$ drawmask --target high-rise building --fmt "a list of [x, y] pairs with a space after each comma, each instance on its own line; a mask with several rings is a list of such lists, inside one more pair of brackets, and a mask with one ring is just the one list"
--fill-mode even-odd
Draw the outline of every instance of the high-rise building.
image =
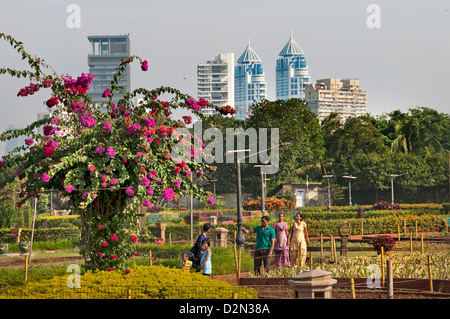
[[286, 100], [293, 98], [305, 99], [305, 87], [312, 82], [311, 81], [305, 55], [303, 51], [295, 40], [294, 41], [292, 30], [290, 39], [279, 54], [276, 65], [276, 99]]
[[327, 79], [317, 80], [316, 83], [308, 85], [305, 90], [305, 99], [311, 109], [318, 117], [321, 122], [331, 113], [338, 113], [342, 122], [346, 121], [347, 118], [361, 116], [366, 114], [367, 92], [360, 88], [358, 79], [342, 79], [331, 78]]
[[244, 120], [248, 118], [251, 112], [250, 107], [253, 103], [267, 98], [267, 85], [263, 68], [262, 61], [256, 53], [251, 47], [249, 41], [248, 46], [239, 58], [235, 67], [235, 118], [237, 119]]
[[[198, 94], [198, 98], [203, 98], [215, 106], [225, 106], [227, 105], [234, 106], [234, 53], [223, 53], [215, 55], [215, 59], [203, 64], [198, 64], [197, 67]], [[212, 115], [219, 112], [212, 108], [202, 108], [202, 113], [206, 115]]]
[[[89, 88], [88, 94], [94, 103], [100, 103], [105, 101], [106, 99], [101, 97], [104, 91], [111, 88], [111, 82], [113, 79], [118, 67], [121, 63], [122, 58], [127, 59], [130, 55], [130, 42], [129, 35], [116, 35], [112, 36], [87, 36], [91, 44], [91, 51], [88, 57], [89, 72], [95, 76]], [[130, 70], [129, 65], [117, 84], [122, 87], [127, 91], [130, 91]], [[113, 99], [116, 102], [124, 95], [116, 92]]]

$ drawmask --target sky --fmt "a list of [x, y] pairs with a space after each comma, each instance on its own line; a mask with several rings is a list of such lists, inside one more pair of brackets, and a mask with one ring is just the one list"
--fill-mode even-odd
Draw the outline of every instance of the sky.
[[[149, 61], [149, 71], [143, 73], [135, 62], [131, 70], [131, 89], [143, 87], [149, 89], [168, 85], [197, 99], [197, 64], [213, 60], [216, 54], [233, 52], [236, 61], [245, 49], [250, 38], [252, 47], [262, 60], [268, 87], [268, 100], [275, 100], [275, 66], [279, 53], [289, 39], [292, 28], [294, 38], [305, 53], [312, 81], [327, 78], [357, 78], [368, 95], [367, 112], [377, 116], [398, 109], [404, 112], [417, 106], [429, 107], [444, 113], [450, 113], [449, 91], [450, 77], [450, 2], [446, 0], [325, 0], [318, 1], [292, 0], [130, 0], [126, 1], [106, 0], [23, 0], [11, 1], [1, 0], [0, 31], [22, 41], [27, 52], [44, 59], [59, 75], [68, 74], [75, 77], [88, 72], [87, 56], [90, 51], [88, 36], [130, 34], [131, 53]], [[30, 97], [17, 97], [18, 90], [29, 84], [29, 80], [2, 75], [0, 79], [0, 131], [6, 130], [9, 125], [24, 126], [36, 120], [37, 113], [47, 110], [43, 103], [50, 97], [49, 90], [42, 90]], [[0, 46], [0, 66], [23, 70], [29, 67], [11, 47], [4, 42]], [[72, 3], [79, 7], [78, 25], [70, 24], [76, 12], [67, 9]], [[4, 143], [0, 143], [0, 155], [4, 155]]]

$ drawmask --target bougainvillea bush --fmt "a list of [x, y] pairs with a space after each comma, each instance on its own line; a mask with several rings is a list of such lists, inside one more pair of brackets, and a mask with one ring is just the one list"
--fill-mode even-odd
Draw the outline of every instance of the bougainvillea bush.
[[[18, 98], [34, 95], [41, 89], [51, 90], [51, 97], [44, 104], [53, 110], [53, 117], [36, 121], [24, 129], [6, 131], [0, 137], [2, 141], [25, 135], [25, 144], [1, 159], [0, 167], [15, 167], [16, 176], [22, 181], [17, 206], [21, 205], [27, 200], [39, 197], [45, 190], [54, 190], [69, 198], [73, 213], [81, 216], [85, 252], [92, 268], [106, 270], [119, 269], [125, 260], [133, 256], [136, 239], [128, 230], [138, 217], [138, 206], [152, 207], [156, 202], [176, 200], [191, 190], [196, 198], [206, 197], [206, 192], [192, 183], [191, 173], [199, 177], [207, 165], [202, 161], [204, 142], [191, 136], [179, 135], [177, 130], [193, 120], [190, 116], [184, 116], [182, 120], [174, 120], [169, 117], [173, 108], [185, 108], [202, 119], [201, 108], [209, 104], [204, 100], [196, 101], [174, 89], [165, 87], [149, 90], [141, 88], [128, 93], [117, 84], [126, 67], [134, 61], [139, 61], [142, 71], [148, 71], [148, 63], [135, 55], [121, 62], [110, 88], [103, 93], [104, 103], [93, 104], [88, 94], [93, 74], [83, 74], [79, 76], [59, 75], [39, 58], [33, 57], [24, 50], [22, 43], [0, 32], [0, 38], [7, 41], [29, 64], [31, 71], [1, 68], [0, 73], [29, 79], [31, 83], [18, 91]], [[171, 149], [180, 143], [184, 146], [177, 157], [172, 156]], [[115, 93], [121, 93], [124, 97], [114, 103]], [[170, 96], [170, 101], [159, 100], [161, 95]]]

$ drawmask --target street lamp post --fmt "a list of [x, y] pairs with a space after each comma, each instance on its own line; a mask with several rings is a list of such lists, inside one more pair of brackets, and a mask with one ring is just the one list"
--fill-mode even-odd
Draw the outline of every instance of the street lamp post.
[[328, 198], [327, 211], [330, 212], [331, 210], [331, 200], [330, 185], [329, 178], [333, 177], [333, 175], [325, 175], [322, 177], [327, 179], [328, 189]]
[[[241, 195], [241, 183], [240, 164], [240, 160], [241, 160], [238, 155], [236, 160], [237, 164], [237, 179], [236, 183], [237, 187], [237, 224], [236, 245], [240, 247], [244, 245], [245, 241], [245, 237], [243, 232], [241, 229], [243, 226], [242, 202]], [[225, 155], [232, 154], [237, 153], [235, 154], [243, 153], [248, 151], [250, 150], [236, 150], [234, 151], [227, 151]]]
[[[245, 237], [243, 232], [241, 229], [243, 226], [243, 221], [241, 191], [241, 182], [240, 165], [240, 161], [252, 156], [256, 155], [262, 152], [267, 151], [276, 147], [282, 147], [291, 145], [291, 143], [283, 143], [272, 147], [265, 150], [260, 151], [241, 158], [237, 157], [236, 161], [237, 163], [237, 226], [236, 245], [242, 248], [245, 242]], [[224, 155], [243, 153], [250, 151], [251, 150], [237, 150], [227, 151]]]
[[406, 173], [398, 174], [390, 174], [391, 184], [391, 204], [393, 205], [395, 201], [394, 200], [394, 182], [393, 184], [394, 178], [399, 177], [403, 175], [408, 174], [408, 172], [404, 172]]
[[349, 180], [349, 206], [352, 206], [351, 188], [351, 181], [352, 179], [356, 179], [358, 177], [351, 176], [351, 175], [349, 176], [343, 176], [341, 177], [345, 178]]
[[270, 165], [256, 165], [253, 167], [260, 167], [261, 169], [261, 189], [262, 193], [261, 200], [261, 205], [262, 213], [264, 216], [265, 212], [265, 200], [266, 184], [265, 184], [263, 168], [266, 167], [270, 167]]

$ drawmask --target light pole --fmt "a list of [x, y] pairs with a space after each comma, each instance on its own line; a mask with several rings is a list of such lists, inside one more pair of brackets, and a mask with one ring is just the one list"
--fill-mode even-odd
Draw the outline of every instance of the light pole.
[[[245, 242], [245, 237], [243, 232], [241, 229], [243, 226], [242, 203], [241, 194], [241, 182], [240, 165], [240, 161], [245, 159], [251, 156], [256, 155], [262, 152], [267, 151], [276, 147], [282, 147], [291, 145], [291, 143], [283, 143], [272, 147], [249, 155], [248, 156], [239, 158], [238, 155], [236, 160], [237, 164], [237, 226], [236, 245], [242, 248]], [[251, 151], [247, 149], [245, 150], [233, 150], [225, 152], [225, 156], [232, 154], [236, 154], [243, 153]]]
[[213, 183], [213, 188], [214, 198], [216, 198], [216, 185], [215, 187], [217, 180], [215, 179], [209, 181]]
[[345, 178], [349, 180], [349, 206], [352, 206], [351, 188], [351, 181], [352, 179], [356, 179], [358, 177], [351, 176], [351, 175], [349, 176], [343, 176], [341, 177]]
[[264, 179], [264, 175], [263, 168], [265, 167], [269, 167], [272, 165], [256, 165], [253, 167], [260, 167], [261, 169], [261, 189], [262, 193], [261, 200], [261, 205], [262, 213], [264, 216], [265, 212], [265, 193], [266, 187]]
[[[245, 237], [243, 232], [241, 229], [243, 226], [242, 202], [241, 195], [241, 183], [240, 164], [240, 160], [241, 160], [238, 155], [236, 160], [237, 164], [237, 183], [236, 181], [237, 189], [237, 233], [235, 241], [237, 246], [241, 247], [244, 245], [245, 241]], [[250, 151], [248, 150], [234, 150], [232, 151], [227, 151], [224, 155], [235, 154], [244, 153]]]
[[409, 173], [407, 172], [404, 173], [400, 174], [390, 174], [391, 184], [391, 204], [394, 204], [394, 182], [393, 184], [394, 178], [404, 175]]
[[327, 211], [330, 212], [331, 210], [331, 200], [330, 185], [329, 178], [333, 177], [333, 175], [322, 175], [324, 176], [322, 177], [327, 179], [328, 189], [328, 198]]

